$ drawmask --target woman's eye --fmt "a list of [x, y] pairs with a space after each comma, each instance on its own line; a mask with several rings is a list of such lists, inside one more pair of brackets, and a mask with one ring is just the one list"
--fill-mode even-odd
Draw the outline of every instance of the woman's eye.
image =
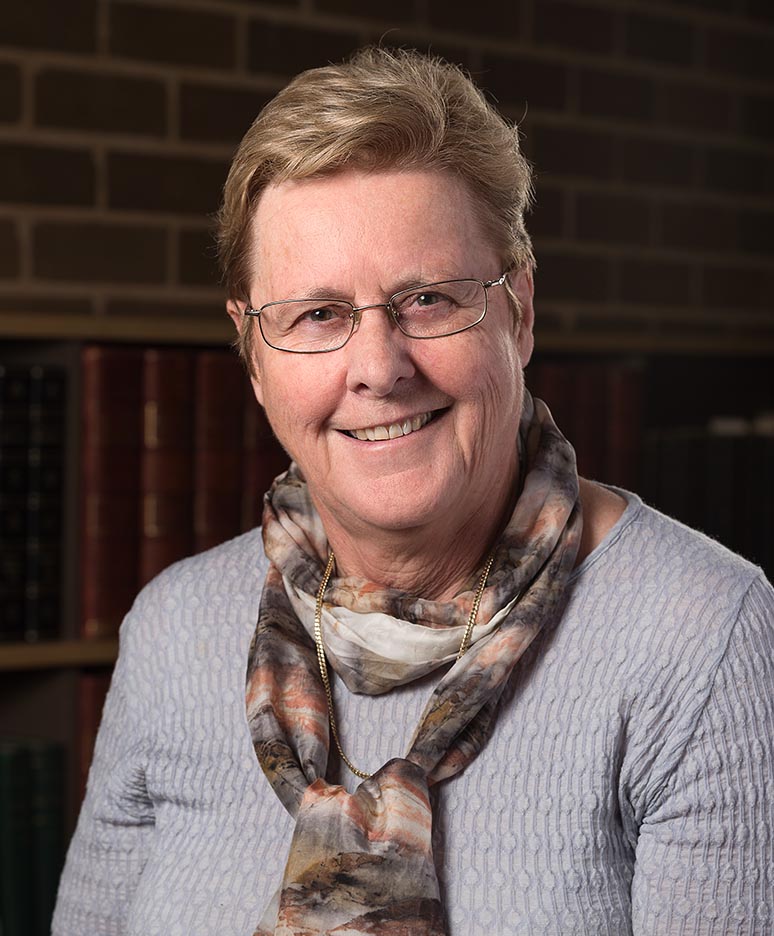
[[321, 307], [308, 310], [301, 315], [298, 321], [302, 323], [322, 324], [332, 321], [341, 317], [341, 313], [336, 309], [329, 307]]
[[416, 295], [413, 300], [413, 303], [419, 306], [430, 306], [445, 301], [446, 297], [439, 293], [429, 292], [424, 292]]

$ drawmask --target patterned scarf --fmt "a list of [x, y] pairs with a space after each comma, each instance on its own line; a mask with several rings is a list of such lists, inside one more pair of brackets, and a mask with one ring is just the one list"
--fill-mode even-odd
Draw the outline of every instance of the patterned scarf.
[[[574, 452], [554, 424], [546, 405], [526, 394], [519, 435], [522, 488], [511, 517], [495, 549], [495, 558], [485, 590], [471, 647], [442, 677], [426, 706], [405, 757], [390, 760], [352, 793], [325, 781], [329, 747], [328, 713], [313, 640], [308, 630], [327, 555], [327, 540], [297, 468], [278, 478], [266, 499], [262, 531], [270, 564], [248, 661], [246, 705], [255, 750], [264, 773], [296, 824], [282, 886], [257, 928], [255, 936], [308, 936], [331, 933], [340, 936], [443, 936], [446, 932], [432, 850], [430, 786], [460, 772], [477, 756], [492, 731], [497, 704], [512, 669], [541, 628], [559, 619], [567, 599], [567, 584], [579, 545], [582, 524]], [[332, 632], [336, 650], [328, 661], [354, 691], [379, 693], [453, 660], [473, 602], [477, 578], [451, 602], [429, 601], [353, 578], [333, 578], [325, 594], [329, 611], [322, 624], [327, 653]], [[376, 635], [366, 646], [368, 631]]]

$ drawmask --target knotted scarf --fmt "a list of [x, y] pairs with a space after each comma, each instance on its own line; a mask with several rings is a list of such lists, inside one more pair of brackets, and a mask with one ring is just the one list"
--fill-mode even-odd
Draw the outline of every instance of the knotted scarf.
[[[430, 787], [464, 770], [482, 749], [493, 728], [497, 704], [512, 669], [541, 628], [559, 619], [567, 599], [567, 584], [579, 545], [582, 524], [574, 452], [553, 422], [547, 406], [526, 393], [518, 435], [521, 491], [496, 549], [471, 646], [444, 674], [430, 697], [405, 756], [390, 760], [352, 793], [325, 780], [329, 748], [328, 710], [311, 631], [314, 602], [327, 559], [327, 539], [296, 466], [278, 478], [266, 498], [263, 520], [264, 545], [270, 563], [248, 661], [246, 698], [247, 714], [257, 757], [272, 787], [296, 823], [282, 886], [256, 930], [256, 936], [311, 936], [315, 934], [407, 936], [443, 936], [446, 931], [432, 849]], [[453, 660], [469, 615], [479, 572], [464, 590], [450, 602], [434, 602], [351, 577], [332, 577], [326, 590], [323, 635], [330, 664], [355, 692], [379, 693]]]

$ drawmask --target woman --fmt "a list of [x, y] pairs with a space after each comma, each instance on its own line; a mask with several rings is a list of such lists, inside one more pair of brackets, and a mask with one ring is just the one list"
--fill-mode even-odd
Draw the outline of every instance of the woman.
[[572, 448], [522, 382], [533, 344], [533, 257], [523, 221], [531, 180], [515, 134], [457, 69], [417, 54], [367, 50], [348, 63], [304, 73], [266, 107], [241, 144], [227, 182], [220, 225], [228, 308], [259, 400], [294, 463], [266, 498], [263, 528], [169, 569], [140, 595], [122, 630], [122, 647], [99, 738], [86, 801], [62, 881], [54, 933], [209, 934], [285, 933], [495, 934], [768, 933], [774, 894], [771, 809], [762, 782], [774, 772], [773, 592], [757, 568], [643, 505], [636, 496], [577, 479]]

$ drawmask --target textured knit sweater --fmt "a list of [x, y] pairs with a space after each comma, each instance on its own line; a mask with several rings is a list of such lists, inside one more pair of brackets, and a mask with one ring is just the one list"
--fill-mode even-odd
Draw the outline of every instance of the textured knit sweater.
[[[580, 936], [772, 934], [774, 925], [774, 592], [758, 569], [627, 495], [628, 508], [606, 538], [572, 574], [570, 602], [558, 626], [540, 635], [514, 670], [491, 740], [465, 772], [437, 787], [434, 815], [435, 852], [451, 936], [530, 934]], [[266, 567], [259, 530], [169, 568], [142, 592], [122, 627], [120, 656], [105, 710], [84, 804], [62, 879], [53, 930], [55, 936], [249, 936], [280, 883], [294, 825], [260, 771], [251, 743], [244, 706], [245, 666]], [[437, 675], [378, 697], [352, 695], [337, 681], [336, 702], [344, 748], [356, 764], [370, 772], [405, 750]]]

